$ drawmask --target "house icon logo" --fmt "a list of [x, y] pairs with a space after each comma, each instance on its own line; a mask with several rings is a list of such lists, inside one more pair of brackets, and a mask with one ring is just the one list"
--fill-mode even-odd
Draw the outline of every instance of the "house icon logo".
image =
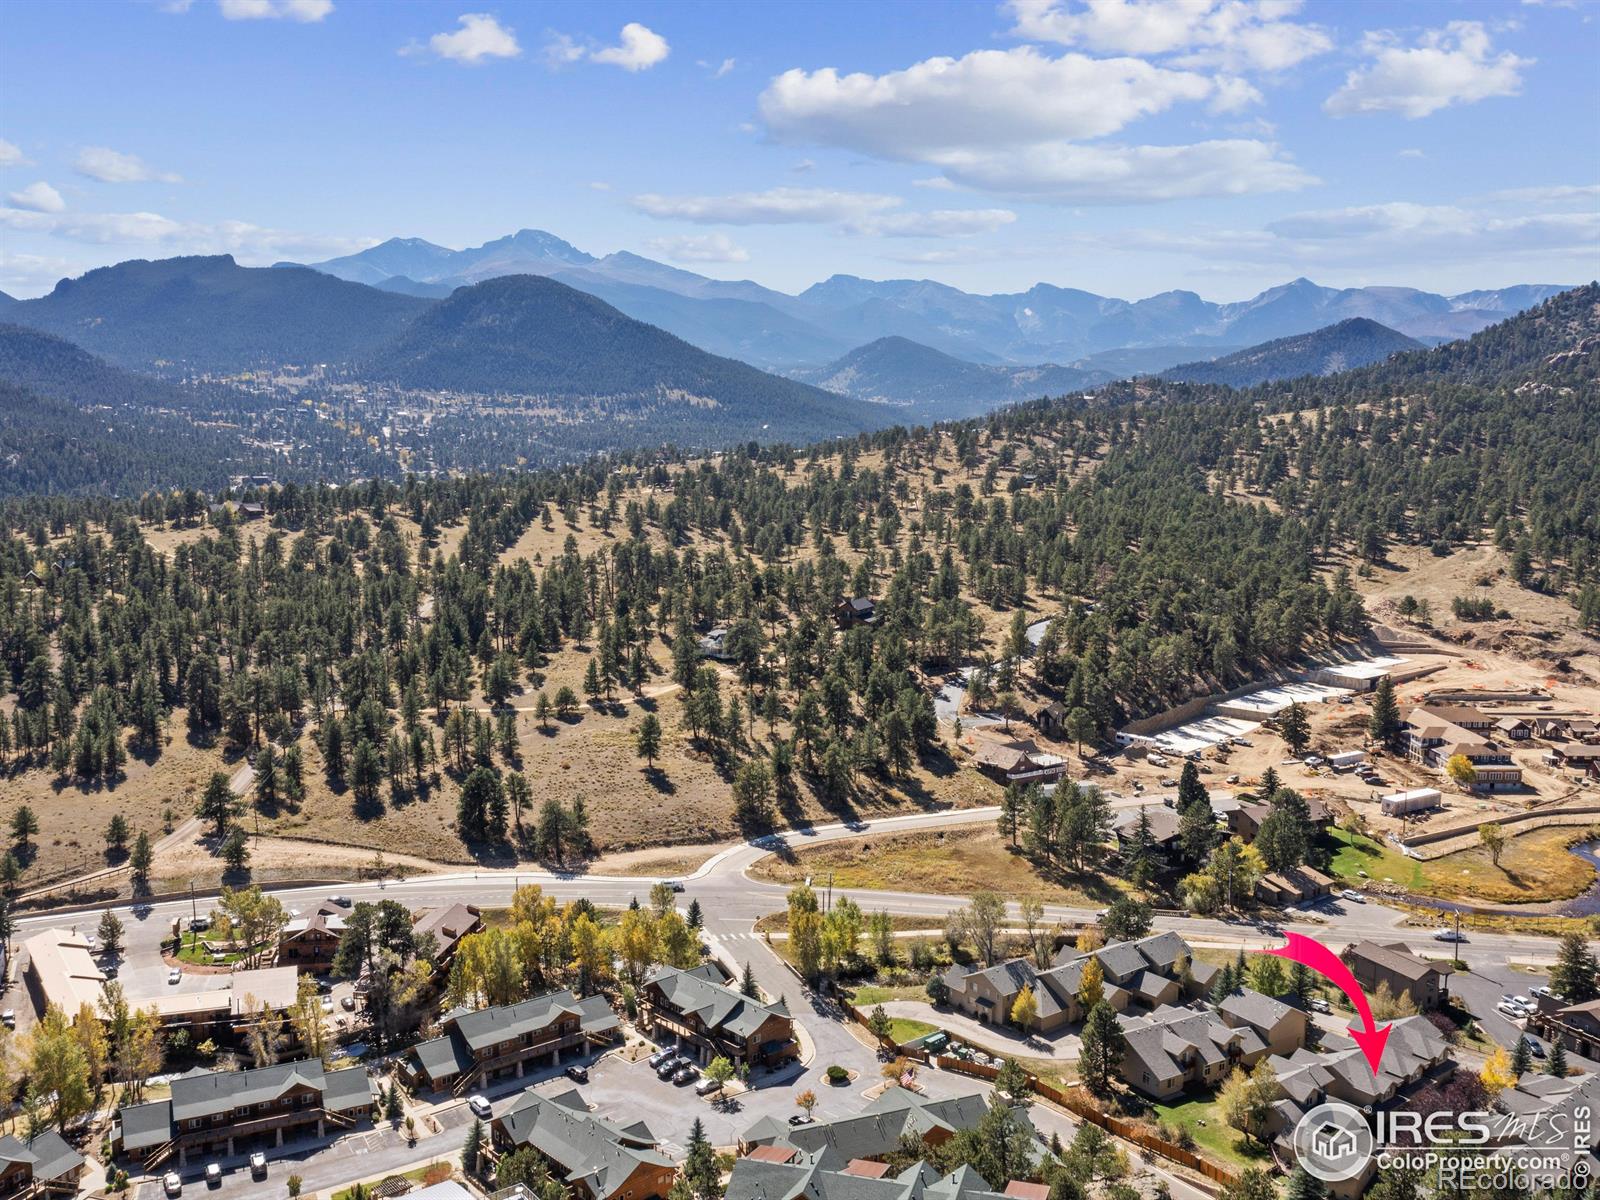
[[1376, 1140], [1366, 1121], [1356, 1109], [1343, 1103], [1329, 1102], [1310, 1110], [1296, 1125], [1291, 1141], [1296, 1160], [1314, 1177], [1326, 1183], [1340, 1182], [1354, 1178], [1363, 1172], [1373, 1155]]

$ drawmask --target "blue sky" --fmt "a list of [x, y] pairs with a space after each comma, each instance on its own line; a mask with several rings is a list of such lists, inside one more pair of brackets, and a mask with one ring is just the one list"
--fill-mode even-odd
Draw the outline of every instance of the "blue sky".
[[1302, 274], [1329, 285], [1403, 284], [1448, 292], [1522, 282], [1576, 282], [1600, 275], [1600, 11], [1596, 3], [1329, 3], [1270, 0], [1012, 0], [1008, 3], [378, 3], [371, 0], [10, 0], [0, 31], [0, 289], [36, 296], [62, 277], [125, 258], [227, 252], [250, 264], [325, 258], [401, 235], [461, 248], [526, 227], [544, 228], [595, 254], [627, 249], [721, 278], [748, 278], [792, 292], [831, 274], [932, 278], [977, 292], [1021, 290], [1039, 281], [1133, 298], [1176, 287], [1233, 300]]

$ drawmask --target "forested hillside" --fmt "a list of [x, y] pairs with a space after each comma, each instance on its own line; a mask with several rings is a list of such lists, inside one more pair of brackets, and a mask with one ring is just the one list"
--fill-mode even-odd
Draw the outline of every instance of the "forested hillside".
[[[783, 819], [927, 803], [960, 786], [931, 705], [937, 679], [967, 665], [1002, 712], [1057, 699], [1084, 710], [1093, 737], [1190, 696], [1234, 685], [1367, 627], [1348, 572], [1398, 541], [1448, 546], [1488, 532], [1512, 550], [1520, 581], [1570, 598], [1595, 594], [1600, 287], [1570, 293], [1464, 347], [1418, 353], [1332, 380], [1304, 379], [1249, 391], [1140, 381], [1069, 401], [1039, 401], [933, 431], [886, 430], [807, 451], [750, 447], [699, 460], [657, 449], [553, 471], [271, 490], [263, 523], [209, 525], [201, 507], [29, 498], [0, 508], [0, 665], [10, 719], [0, 725], [6, 794], [46, 809], [61, 797], [110, 795], [137, 815], [194, 787], [161, 782], [175, 770], [191, 781], [233, 749], [254, 756], [273, 788], [252, 798], [269, 829], [443, 856], [570, 855], [588, 839], [610, 847], [710, 837]], [[727, 629], [725, 664], [701, 661], [695, 643], [711, 627]], [[835, 617], [843, 596], [877, 599], [871, 625]], [[1027, 623], [1051, 618], [1036, 651], [1025, 654]], [[1413, 358], [1439, 362], [1439, 381], [1415, 372]], [[645, 769], [644, 717], [658, 722]]]
[[152, 490], [224, 488], [232, 475], [274, 471], [278, 456], [249, 446], [234, 432], [194, 420], [195, 394], [158, 380], [113, 368], [60, 338], [18, 326], [0, 324], [0, 465], [0, 498], [47, 493], [96, 493], [135, 497]]
[[1033, 367], [1016, 367], [968, 362], [901, 337], [885, 337], [859, 347], [826, 366], [794, 372], [795, 377], [832, 391], [870, 402], [899, 406], [904, 410], [897, 418], [908, 424], [931, 420], [953, 420], [974, 416], [1002, 405], [1096, 386], [1112, 378], [1111, 373], [1049, 364]]
[[518, 396], [594, 403], [607, 415], [650, 414], [652, 421], [669, 426], [655, 440], [671, 438], [672, 410], [689, 427], [712, 422], [722, 437], [762, 436], [803, 440], [888, 424], [890, 415], [806, 385], [767, 374], [734, 360], [716, 357], [654, 327], [632, 319], [594, 297], [545, 277], [508, 276], [460, 289], [418, 318], [404, 333], [371, 354], [360, 373], [407, 388]]
[[1179, 365], [1161, 372], [1163, 380], [1223, 384], [1234, 387], [1246, 387], [1303, 376], [1324, 376], [1382, 361], [1392, 354], [1422, 348], [1422, 343], [1366, 318], [1353, 318], [1314, 332], [1280, 339], [1210, 360]]
[[51, 332], [119, 365], [140, 370], [162, 369], [228, 373], [287, 363], [345, 362], [392, 336], [432, 302], [342, 281], [306, 268], [243, 268], [224, 255], [126, 262], [61, 281], [49, 295], [6, 307], [6, 320]]

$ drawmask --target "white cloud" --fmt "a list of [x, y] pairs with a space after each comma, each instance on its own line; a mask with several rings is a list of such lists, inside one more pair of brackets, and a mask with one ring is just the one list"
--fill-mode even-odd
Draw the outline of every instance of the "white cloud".
[[1081, 145], [1057, 143], [990, 152], [965, 152], [944, 156], [943, 167], [954, 182], [995, 192], [1057, 202], [1091, 204], [1162, 201], [1207, 196], [1223, 196], [1294, 190], [1316, 182], [1315, 177], [1281, 156], [1274, 145], [1250, 139], [1229, 139], [1174, 146]]
[[1230, 114], [1238, 112], [1251, 105], [1262, 103], [1264, 98], [1259, 90], [1247, 81], [1237, 76], [1219, 76], [1216, 80], [1216, 91], [1208, 105], [1209, 110], [1214, 113]]
[[729, 57], [724, 59], [714, 73], [714, 78], [722, 78], [729, 74], [736, 66], [736, 59]]
[[1551, 206], [1590, 208], [1600, 204], [1600, 185], [1548, 185], [1499, 190], [1488, 194], [1484, 199], [1488, 202], [1498, 204]]
[[59, 192], [46, 181], [38, 181], [8, 195], [7, 200], [12, 207], [38, 213], [60, 213], [65, 210], [66, 204]]
[[808, 224], [833, 225], [849, 233], [893, 237], [959, 237], [988, 232], [1015, 222], [1015, 213], [1002, 209], [899, 211], [904, 201], [894, 196], [813, 188], [776, 187], [763, 192], [712, 196], [666, 196], [652, 193], [635, 196], [631, 202], [636, 209], [654, 217], [706, 224], [748, 225], [765, 224]]
[[956, 185], [943, 175], [912, 180], [912, 186], [924, 189], [935, 190], [955, 190]]
[[80, 174], [103, 182], [114, 183], [154, 181], [169, 183], [181, 183], [181, 177], [173, 173], [157, 171], [135, 155], [122, 153], [108, 148], [90, 146], [80, 150], [74, 162], [75, 170]]
[[1172, 70], [1132, 58], [1096, 59], [1072, 53], [1053, 58], [1025, 45], [1009, 50], [981, 50], [958, 58], [934, 58], [882, 75], [791, 69], [776, 77], [759, 99], [760, 111], [770, 131], [781, 140], [826, 143], [895, 159], [929, 161], [946, 151], [1109, 135], [1139, 118], [1158, 113], [1181, 101], [1198, 102], [1212, 98], [1218, 90], [1215, 81], [1196, 73]]
[[742, 193], [720, 196], [671, 196], [649, 193], [633, 196], [632, 207], [651, 216], [666, 219], [679, 219], [701, 224], [755, 225], [761, 224], [812, 223], [824, 224], [855, 220], [898, 206], [902, 202], [894, 196], [809, 188], [776, 187], [760, 193]]
[[[670, 47], [665, 38], [639, 23], [631, 22], [622, 27], [619, 43], [615, 46], [597, 47], [591, 42], [581, 42], [569, 35], [553, 31], [548, 33], [543, 55], [546, 65], [553, 70], [585, 60], [620, 67], [631, 72], [644, 71], [669, 57]], [[733, 60], [728, 58], [714, 74], [718, 77], [732, 69]]]
[[870, 235], [894, 237], [922, 237], [939, 238], [964, 237], [993, 231], [1016, 222], [1016, 213], [1003, 209], [980, 209], [976, 210], [940, 210], [874, 215], [846, 223], [846, 228], [852, 232]]
[[1517, 95], [1521, 89], [1521, 71], [1535, 62], [1508, 51], [1493, 56], [1489, 32], [1480, 21], [1454, 21], [1441, 29], [1425, 31], [1415, 46], [1403, 47], [1389, 34], [1368, 34], [1363, 46], [1372, 62], [1349, 72], [1342, 87], [1324, 102], [1324, 110], [1335, 116], [1360, 115], [1393, 112], [1414, 120], [1453, 105], [1473, 103], [1491, 97]]
[[426, 52], [439, 58], [470, 65], [478, 65], [489, 59], [517, 58], [522, 52], [513, 29], [502, 25], [494, 15], [486, 13], [469, 13], [458, 16], [458, 30], [433, 34], [424, 48], [413, 44], [403, 48], [401, 53], [411, 55]]
[[355, 252], [375, 244], [376, 239], [319, 235], [272, 229], [241, 221], [195, 222], [179, 221], [154, 213], [47, 213], [0, 207], [0, 226], [23, 232], [42, 234], [72, 242], [96, 245], [148, 244], [170, 254], [232, 254], [251, 261], [272, 261], [283, 258], [327, 257]]
[[678, 262], [703, 262], [740, 263], [749, 261], [749, 252], [720, 232], [702, 235], [681, 235], [651, 239], [647, 244], [647, 249]]
[[729, 57], [722, 60], [719, 65], [703, 59], [696, 61], [696, 65], [710, 73], [713, 79], [720, 79], [729, 74], [736, 67], [736, 58]]
[[31, 296], [45, 293], [59, 280], [82, 272], [86, 267], [65, 258], [28, 254], [7, 253], [0, 261], [0, 289], [14, 296]]
[[1007, 6], [1015, 21], [1013, 33], [1029, 39], [1083, 47], [1102, 53], [1154, 56], [1176, 54], [1181, 65], [1214, 66], [1229, 70], [1281, 71], [1332, 48], [1332, 38], [1318, 26], [1284, 20], [1300, 8], [1299, 0], [1087, 0], [1082, 4], [1067, 0], [1009, 0]]
[[1422, 159], [1426, 157], [1425, 151], [1420, 148], [1404, 148], [1397, 152], [1397, 157], [1407, 159]]
[[884, 75], [792, 70], [777, 77], [760, 98], [760, 111], [777, 140], [828, 144], [886, 159], [937, 166], [951, 183], [1039, 199], [1107, 203], [1288, 190], [1314, 181], [1267, 140], [1236, 138], [1173, 146], [1076, 145], [1115, 133], [1135, 121], [1183, 103], [1208, 103], [1214, 111], [1232, 111], [1261, 99], [1253, 84], [1231, 74], [1214, 77], [1130, 58], [1096, 59], [1075, 53], [1053, 57], [1027, 46], [1005, 51], [976, 51], [958, 59], [936, 57]]
[[552, 32], [547, 35], [547, 40], [542, 53], [546, 65], [553, 70], [583, 60], [587, 51], [568, 35], [556, 32]]
[[[253, 20], [284, 19], [302, 23], [320, 22], [334, 10], [333, 0], [218, 0], [219, 11], [225, 19], [234, 21]], [[189, 8], [187, 4], [180, 8], [169, 8], [168, 11], [183, 12]]]
[[607, 181], [593, 180], [588, 185], [590, 189], [597, 192], [608, 192], [612, 190], [612, 185]]
[[[593, 51], [588, 55], [591, 61], [618, 66], [632, 72], [645, 70], [665, 60], [671, 51], [665, 38], [638, 22], [629, 22], [622, 27], [619, 45]], [[725, 64], [731, 69], [731, 59]]]
[[16, 144], [4, 139], [0, 139], [0, 167], [7, 167], [21, 165], [26, 162], [21, 150]]
[[[1169, 271], [1175, 255], [1191, 256], [1213, 271], [1242, 266], [1301, 274], [1324, 269], [1356, 270], [1373, 282], [1392, 281], [1395, 271], [1422, 269], [1434, 274], [1455, 271], [1463, 265], [1490, 267], [1503, 279], [1525, 272], [1550, 271], [1570, 276], [1572, 262], [1590, 260], [1600, 251], [1600, 213], [1592, 204], [1558, 207], [1567, 196], [1556, 195], [1557, 208], [1542, 208], [1532, 195], [1510, 205], [1503, 193], [1481, 199], [1434, 205], [1396, 202], [1295, 213], [1257, 229], [1133, 229], [1101, 235], [1096, 245], [1155, 254]], [[1562, 193], [1566, 189], [1527, 189]]]

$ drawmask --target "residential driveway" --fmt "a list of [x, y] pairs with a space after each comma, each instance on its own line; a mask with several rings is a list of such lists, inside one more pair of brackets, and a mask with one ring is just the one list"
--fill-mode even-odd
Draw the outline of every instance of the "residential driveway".
[[1017, 1030], [985, 1024], [963, 1014], [936, 1008], [927, 1002], [910, 1000], [886, 1001], [883, 1006], [890, 1016], [919, 1020], [946, 1030], [990, 1052], [1004, 1056], [1042, 1058], [1065, 1062], [1077, 1061], [1082, 1044], [1077, 1033], [1066, 1033], [1053, 1037], [1025, 1036]]

